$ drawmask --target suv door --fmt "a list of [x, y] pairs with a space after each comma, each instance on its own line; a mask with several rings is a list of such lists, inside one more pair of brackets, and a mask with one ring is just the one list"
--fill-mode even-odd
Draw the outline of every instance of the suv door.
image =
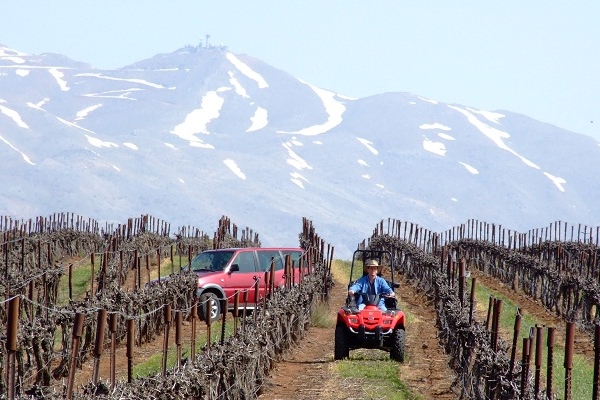
[[242, 292], [245, 290], [249, 290], [248, 297], [249, 302], [254, 302], [254, 290], [253, 290], [255, 279], [254, 279], [257, 275], [257, 262], [254, 250], [239, 250], [239, 252], [234, 256], [229, 265], [226, 276], [221, 285], [225, 292], [226, 297], [227, 297], [231, 303], [234, 293], [238, 291]]
[[274, 262], [274, 271], [275, 269], [274, 283], [274, 287], [283, 286], [284, 282], [284, 262], [280, 251], [271, 249], [267, 250], [258, 249], [257, 252], [259, 271], [262, 272], [261, 276], [262, 280], [259, 291], [261, 297], [265, 295], [265, 290], [269, 283], [264, 281], [266, 277], [265, 271], [266, 272], [270, 271], [271, 261], [272, 259]]

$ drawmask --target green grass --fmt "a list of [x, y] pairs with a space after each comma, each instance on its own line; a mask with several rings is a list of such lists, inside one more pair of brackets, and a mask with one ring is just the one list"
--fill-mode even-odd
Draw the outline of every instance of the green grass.
[[[489, 304], [489, 297], [493, 296], [502, 301], [502, 309], [500, 319], [500, 331], [506, 333], [502, 335], [511, 347], [518, 305], [499, 293], [493, 291], [477, 282], [475, 293], [476, 302], [485, 306], [486, 312]], [[571, 399], [592, 399], [593, 369], [593, 360], [586, 360], [583, 356], [575, 354], [573, 358], [573, 364], [571, 380]], [[553, 370], [553, 392], [559, 398], [564, 398], [565, 380], [565, 370], [564, 366], [565, 354], [564, 343], [558, 343], [555, 340]], [[543, 322], [523, 311], [517, 343], [517, 361], [522, 360], [522, 352], [523, 338], [529, 337], [529, 329], [538, 325], [543, 325]], [[544, 340], [540, 387], [546, 387], [547, 353], [547, 329], [543, 329]], [[561, 326], [556, 327], [555, 336], [564, 335], [566, 331], [566, 322]], [[530, 372], [535, 372], [535, 348], [533, 348], [532, 361]], [[531, 345], [535, 347], [535, 339]], [[471, 287], [469, 282], [469, 292]]]
[[363, 391], [367, 399], [411, 400], [419, 400], [424, 398], [411, 392], [399, 377], [399, 364], [390, 360], [386, 352], [368, 350], [356, 350], [351, 353], [350, 359], [336, 362], [337, 370], [341, 377], [360, 381], [360, 386]]
[[[88, 260], [86, 263], [73, 265], [72, 270], [72, 299], [80, 299], [84, 297], [86, 292], [90, 289], [91, 273], [91, 264]], [[64, 305], [69, 303], [69, 283], [68, 268], [65, 268], [64, 274], [61, 278], [58, 291], [58, 305]]]
[[[144, 362], [134, 365], [132, 372], [134, 378], [140, 378], [145, 377], [159, 373], [162, 369], [162, 352], [154, 354], [147, 358]], [[177, 362], [177, 356], [176, 347], [170, 347], [167, 356], [167, 369], [173, 368]], [[182, 348], [182, 359], [189, 355], [189, 349]]]
[[[138, 362], [134, 358], [134, 365], [132, 373], [135, 378], [146, 377], [158, 373], [162, 370], [162, 359], [163, 355], [161, 350], [148, 357], [143, 362]], [[197, 335], [196, 342], [196, 356], [201, 351], [202, 347], [206, 345], [207, 335], [207, 328], [205, 323], [198, 320], [196, 330]], [[177, 347], [174, 342], [170, 340], [167, 355], [167, 369], [171, 369], [175, 367], [177, 362]], [[215, 343], [221, 341], [221, 336], [222, 322], [213, 322], [211, 326], [211, 343]], [[233, 336], [234, 324], [233, 320], [228, 314], [228, 321], [225, 327], [225, 337]], [[191, 342], [185, 341], [181, 347], [182, 359], [190, 356], [191, 352]], [[241, 321], [238, 319], [238, 329], [241, 329]], [[162, 342], [163, 338], [162, 336], [156, 339]]]
[[319, 302], [315, 307], [311, 315], [311, 325], [316, 327], [325, 328], [331, 328], [335, 327], [336, 323], [336, 315], [329, 304], [325, 302]]

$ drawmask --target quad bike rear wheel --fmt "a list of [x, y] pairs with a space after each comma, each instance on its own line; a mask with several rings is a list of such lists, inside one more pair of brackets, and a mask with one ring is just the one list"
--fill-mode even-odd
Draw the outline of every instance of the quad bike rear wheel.
[[392, 345], [390, 351], [390, 358], [395, 361], [402, 363], [404, 362], [405, 354], [406, 331], [402, 328], [396, 328], [392, 334]]
[[349, 350], [347, 340], [347, 327], [342, 324], [337, 324], [335, 332], [334, 355], [334, 360], [341, 360], [349, 357]]

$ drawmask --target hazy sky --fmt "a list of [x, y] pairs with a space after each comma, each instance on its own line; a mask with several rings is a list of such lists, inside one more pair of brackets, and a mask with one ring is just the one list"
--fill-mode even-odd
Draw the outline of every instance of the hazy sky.
[[571, 2], [552, 0], [455, 1], [431, 0], [408, 1], [308, 0], [301, 1], [263, 0], [241, 1], [117, 0], [10, 0], [0, 6], [0, 44], [30, 54], [59, 53], [102, 69], [117, 68], [162, 53], [170, 53], [188, 44], [197, 45], [209, 34], [209, 43], [226, 45], [231, 52], [250, 55], [313, 85], [349, 96], [361, 97], [388, 92], [407, 92], [448, 103], [454, 103], [486, 110], [509, 110], [576, 132], [592, 136], [600, 141], [600, 2], [596, 0], [578, 0]]

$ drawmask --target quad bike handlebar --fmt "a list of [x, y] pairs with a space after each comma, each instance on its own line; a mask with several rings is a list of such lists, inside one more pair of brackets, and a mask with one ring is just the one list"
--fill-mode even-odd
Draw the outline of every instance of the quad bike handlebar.
[[358, 291], [352, 295], [348, 295], [346, 302], [346, 306], [352, 308], [357, 308], [357, 303], [359, 298], [362, 298], [362, 304], [369, 305], [378, 306], [381, 299], [382, 298], [386, 299], [385, 300], [386, 307], [391, 308], [396, 308], [397, 304], [397, 298], [388, 295], [384, 295], [376, 294], [377, 295], [368, 294], [364, 292]]

